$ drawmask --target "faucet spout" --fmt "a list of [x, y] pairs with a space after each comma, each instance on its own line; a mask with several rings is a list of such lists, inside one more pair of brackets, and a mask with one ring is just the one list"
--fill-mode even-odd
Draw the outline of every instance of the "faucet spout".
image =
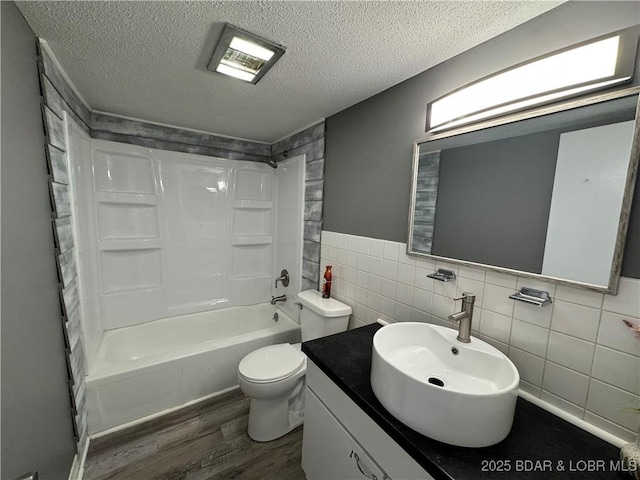
[[457, 338], [457, 340], [463, 343], [470, 343], [471, 329], [475, 299], [475, 294], [469, 293], [463, 293], [461, 297], [456, 298], [453, 300], [462, 300], [462, 311], [447, 316], [449, 320], [455, 322], [455, 324], [459, 326], [459, 332]]
[[270, 300], [271, 305], [276, 305], [278, 301], [279, 302], [284, 302], [287, 300], [287, 296], [286, 295], [283, 295], [279, 296], [272, 296], [271, 302]]

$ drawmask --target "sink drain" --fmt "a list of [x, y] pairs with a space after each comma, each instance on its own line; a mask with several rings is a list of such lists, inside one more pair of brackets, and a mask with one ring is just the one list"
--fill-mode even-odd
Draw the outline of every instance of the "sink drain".
[[444, 382], [440, 379], [436, 377], [431, 377], [427, 379], [429, 383], [440, 387], [444, 387]]

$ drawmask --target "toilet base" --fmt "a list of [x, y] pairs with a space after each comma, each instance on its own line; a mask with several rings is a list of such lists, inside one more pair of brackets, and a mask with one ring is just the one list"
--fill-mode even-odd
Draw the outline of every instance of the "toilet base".
[[260, 442], [269, 442], [285, 435], [303, 423], [304, 417], [304, 408], [305, 380], [298, 382], [293, 392], [285, 397], [269, 400], [251, 399], [248, 427], [248, 434], [251, 439]]

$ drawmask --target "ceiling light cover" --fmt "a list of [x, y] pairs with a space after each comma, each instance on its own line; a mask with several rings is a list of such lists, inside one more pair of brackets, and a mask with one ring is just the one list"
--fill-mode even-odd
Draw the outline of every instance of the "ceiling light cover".
[[212, 71], [236, 78], [253, 84], [257, 83], [284, 53], [286, 48], [280, 45], [255, 35], [230, 24], [225, 24], [223, 32], [215, 48], [207, 69]]
[[632, 27], [611, 34], [557, 51], [494, 74], [450, 93], [428, 104], [427, 111], [427, 131], [435, 132], [525, 109], [534, 106], [552, 102], [559, 99], [610, 86], [630, 80], [633, 74], [638, 37], [638, 27]]

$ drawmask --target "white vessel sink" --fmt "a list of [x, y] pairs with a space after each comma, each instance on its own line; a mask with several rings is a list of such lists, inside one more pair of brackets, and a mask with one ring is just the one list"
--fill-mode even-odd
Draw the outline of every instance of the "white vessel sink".
[[468, 447], [485, 447], [499, 442], [505, 438], [511, 430], [518, 393], [519, 373], [511, 361], [497, 349], [474, 337], [466, 344], [456, 340], [457, 330], [423, 323], [406, 322], [388, 325], [377, 331], [373, 340], [371, 383], [374, 393], [383, 406], [396, 418], [409, 427], [430, 438], [453, 445]]

